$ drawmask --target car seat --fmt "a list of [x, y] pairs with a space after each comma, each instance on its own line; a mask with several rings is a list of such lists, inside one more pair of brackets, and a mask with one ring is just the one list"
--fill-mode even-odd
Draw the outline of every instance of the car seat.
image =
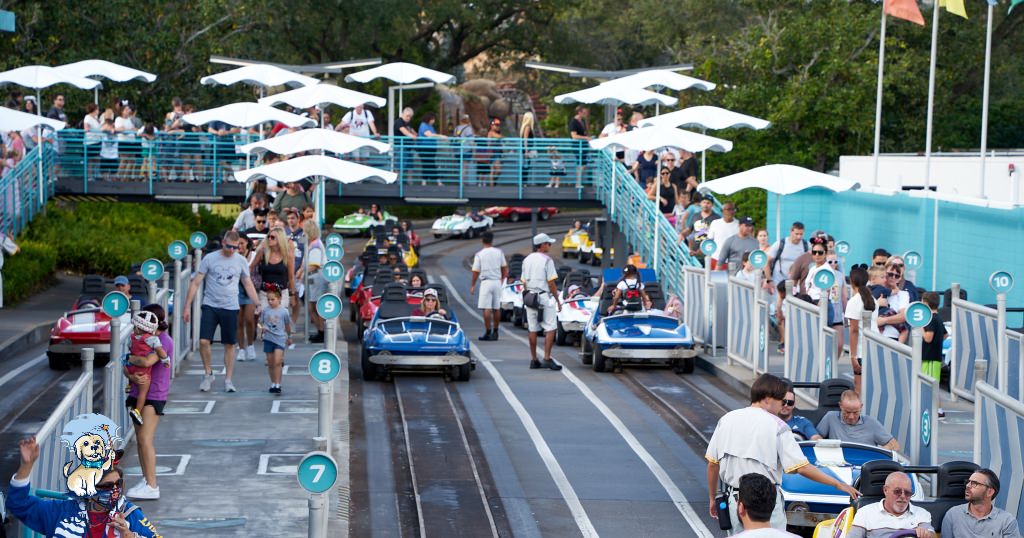
[[666, 302], [665, 295], [658, 282], [648, 282], [644, 284], [645, 290], [652, 303], [652, 308], [661, 310], [665, 310]]
[[81, 295], [102, 296], [107, 292], [107, 285], [105, 279], [100, 275], [87, 275], [83, 277], [81, 291]]
[[903, 472], [902, 464], [892, 460], [874, 460], [862, 464], [859, 477], [853, 486], [861, 492], [862, 497], [855, 502], [855, 507], [858, 511], [869, 504], [881, 501], [884, 497], [884, 487], [886, 478], [893, 472]]
[[128, 278], [130, 285], [130, 292], [133, 298], [147, 298], [149, 293], [147, 281], [139, 275], [133, 274], [128, 276]]
[[508, 277], [510, 281], [519, 279], [521, 275], [522, 271], [522, 261], [520, 260], [518, 261], [514, 260], [509, 263]]
[[[951, 322], [952, 300], [952, 288], [943, 291], [942, 296], [942, 302], [938, 312], [940, 319], [944, 322]], [[968, 296], [967, 291], [961, 288], [959, 294], [959, 298], [962, 300], [966, 300]]]
[[932, 514], [932, 524], [934, 528], [941, 529], [942, 521], [948, 510], [958, 505], [964, 504], [966, 484], [972, 474], [980, 468], [976, 463], [964, 461], [950, 461], [939, 466], [937, 479], [937, 495], [934, 500], [917, 504], [927, 509]]
[[818, 408], [809, 410], [798, 410], [797, 414], [803, 416], [816, 425], [820, 422], [823, 417], [830, 411], [839, 410], [839, 403], [843, 392], [854, 388], [853, 382], [849, 380], [836, 378], [837, 379], [828, 379], [820, 383], [818, 390]]

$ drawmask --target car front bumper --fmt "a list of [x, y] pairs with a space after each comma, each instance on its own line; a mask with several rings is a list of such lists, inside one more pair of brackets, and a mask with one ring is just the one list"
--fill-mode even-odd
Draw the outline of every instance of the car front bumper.
[[470, 357], [463, 355], [409, 355], [379, 354], [370, 356], [370, 362], [377, 365], [407, 367], [414, 368], [426, 368], [463, 365], [471, 362]]
[[699, 354], [699, 348], [695, 346], [694, 348], [676, 348], [668, 349], [664, 348], [654, 349], [611, 347], [601, 349], [602, 355], [610, 358], [634, 360], [668, 360], [694, 358]]
[[93, 349], [95, 354], [109, 354], [110, 350], [110, 343], [77, 343], [63, 342], [56, 344], [49, 344], [48, 351], [49, 354], [75, 355], [80, 355], [83, 349], [89, 348]]

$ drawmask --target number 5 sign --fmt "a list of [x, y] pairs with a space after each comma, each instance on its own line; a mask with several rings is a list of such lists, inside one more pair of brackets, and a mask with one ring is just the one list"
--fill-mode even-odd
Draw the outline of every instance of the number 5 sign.
[[298, 465], [297, 472], [298, 481], [301, 487], [310, 493], [319, 494], [330, 490], [334, 485], [338, 477], [338, 468], [336, 462], [328, 453], [316, 451], [307, 454]]

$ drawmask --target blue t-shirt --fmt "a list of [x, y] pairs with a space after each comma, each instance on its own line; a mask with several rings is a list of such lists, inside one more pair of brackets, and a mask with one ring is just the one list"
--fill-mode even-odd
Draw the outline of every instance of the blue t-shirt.
[[282, 306], [276, 308], [267, 308], [262, 311], [260, 317], [260, 323], [263, 327], [263, 339], [274, 343], [282, 347], [285, 347], [291, 322], [289, 310]]
[[811, 421], [804, 416], [794, 415], [786, 423], [794, 433], [798, 433], [803, 436], [806, 440], [812, 440], [812, 437], [819, 434]]
[[434, 145], [436, 142], [433, 136], [427, 136], [427, 134], [436, 135], [436, 130], [429, 124], [422, 121], [418, 129], [419, 141], [420, 145]]

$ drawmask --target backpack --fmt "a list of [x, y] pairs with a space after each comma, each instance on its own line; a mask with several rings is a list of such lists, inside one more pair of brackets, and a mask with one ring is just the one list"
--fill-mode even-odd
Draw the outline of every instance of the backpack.
[[[785, 246], [785, 239], [779, 241], [779, 245], [772, 259], [772, 262], [769, 269], [769, 275], [774, 275], [775, 268], [781, 259], [781, 255], [784, 250]], [[807, 252], [809, 249], [809, 242], [806, 240], [802, 240], [803, 252]]]
[[622, 297], [623, 306], [626, 311], [638, 311], [642, 309], [642, 304], [641, 285], [639, 279], [632, 285], [628, 283], [628, 281], [623, 280], [626, 284], [627, 287]]

